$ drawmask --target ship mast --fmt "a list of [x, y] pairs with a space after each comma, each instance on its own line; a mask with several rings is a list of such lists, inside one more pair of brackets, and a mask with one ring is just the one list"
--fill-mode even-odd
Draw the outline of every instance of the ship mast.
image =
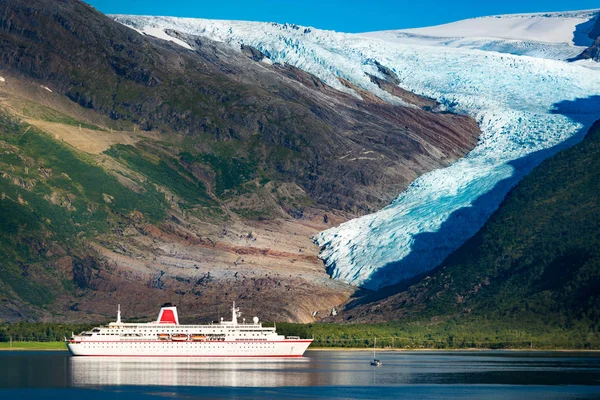
[[116, 322], [117, 324], [121, 324], [121, 315], [120, 304], [118, 304], [117, 320]]
[[235, 306], [235, 302], [233, 302], [232, 311], [232, 325], [237, 325], [237, 317], [241, 315], [240, 311], [239, 313], [239, 308], [236, 308]]

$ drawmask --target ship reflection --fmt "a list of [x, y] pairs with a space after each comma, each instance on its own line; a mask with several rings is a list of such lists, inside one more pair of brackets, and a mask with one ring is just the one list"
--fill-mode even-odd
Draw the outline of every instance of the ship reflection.
[[314, 385], [313, 378], [306, 370], [310, 362], [307, 358], [299, 359], [236, 359], [231, 358], [217, 359], [176, 358], [160, 357], [152, 358], [118, 357], [70, 357], [69, 364], [72, 386], [110, 386], [114, 385], [177, 386], [252, 386], [256, 387], [299, 386]]

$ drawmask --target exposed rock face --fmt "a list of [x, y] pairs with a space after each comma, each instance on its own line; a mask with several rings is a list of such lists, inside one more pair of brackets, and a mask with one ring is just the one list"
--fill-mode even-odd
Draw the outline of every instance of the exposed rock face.
[[600, 16], [599, 16], [592, 30], [589, 34], [590, 39], [595, 39], [595, 42], [580, 55], [577, 59], [591, 59], [597, 62], [600, 62]]
[[266, 56], [262, 52], [251, 46], [249, 46], [242, 44], [241, 47], [242, 53], [254, 61], [262, 61]]
[[581, 54], [578, 58], [579, 59], [591, 59], [597, 62], [600, 62], [600, 38], [597, 38], [594, 43]]

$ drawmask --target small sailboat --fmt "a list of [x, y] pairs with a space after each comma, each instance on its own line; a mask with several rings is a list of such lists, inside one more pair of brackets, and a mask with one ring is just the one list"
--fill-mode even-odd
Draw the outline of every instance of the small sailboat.
[[378, 359], [376, 357], [376, 336], [374, 339], [374, 346], [373, 359], [370, 363], [371, 366], [376, 366], [378, 367], [382, 365], [382, 362]]

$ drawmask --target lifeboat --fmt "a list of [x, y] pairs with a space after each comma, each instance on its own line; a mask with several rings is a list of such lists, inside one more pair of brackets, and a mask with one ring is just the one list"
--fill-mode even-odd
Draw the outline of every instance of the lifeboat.
[[163, 334], [158, 334], [157, 336], [159, 340], [169, 340], [169, 334], [161, 333]]
[[191, 340], [194, 341], [206, 341], [207, 337], [204, 335], [196, 334], [192, 334], [191, 336]]
[[171, 336], [171, 340], [176, 341], [187, 341], [188, 339], [188, 335], [186, 334], [174, 334]]

